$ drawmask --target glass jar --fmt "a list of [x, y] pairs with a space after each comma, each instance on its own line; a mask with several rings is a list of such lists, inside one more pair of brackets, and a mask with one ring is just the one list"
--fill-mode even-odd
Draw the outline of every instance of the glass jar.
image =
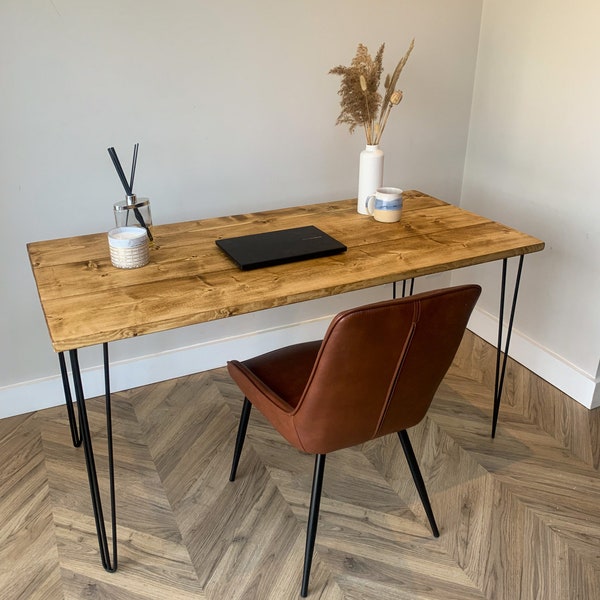
[[148, 198], [137, 198], [134, 193], [125, 200], [114, 204], [113, 208], [116, 227], [141, 227], [146, 230], [149, 241], [153, 242], [152, 227], [152, 220], [150, 206], [150, 202]]

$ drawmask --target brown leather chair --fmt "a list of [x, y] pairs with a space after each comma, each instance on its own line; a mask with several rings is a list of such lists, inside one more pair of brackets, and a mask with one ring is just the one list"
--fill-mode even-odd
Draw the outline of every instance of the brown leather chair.
[[228, 362], [229, 373], [245, 395], [239, 426], [230, 479], [234, 481], [252, 405], [256, 406], [287, 441], [298, 449], [316, 455], [312, 492], [308, 523], [301, 596], [306, 598], [316, 534], [326, 453], [353, 446], [392, 433], [398, 434], [415, 483], [435, 537], [439, 534], [421, 474], [406, 431], [424, 418], [436, 391], [451, 364], [464, 333], [469, 317], [482, 289], [476, 284], [423, 293], [405, 298], [381, 302], [344, 311], [333, 319], [323, 340], [292, 345], [242, 362]]

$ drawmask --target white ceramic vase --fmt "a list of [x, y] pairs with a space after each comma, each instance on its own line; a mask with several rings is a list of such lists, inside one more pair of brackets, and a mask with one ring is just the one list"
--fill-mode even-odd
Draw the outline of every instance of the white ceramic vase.
[[374, 194], [377, 188], [382, 187], [383, 183], [383, 176], [384, 154], [378, 145], [366, 145], [366, 148], [360, 153], [359, 164], [359, 174], [357, 204], [357, 210], [359, 214], [369, 215], [366, 206], [366, 201], [369, 196]]

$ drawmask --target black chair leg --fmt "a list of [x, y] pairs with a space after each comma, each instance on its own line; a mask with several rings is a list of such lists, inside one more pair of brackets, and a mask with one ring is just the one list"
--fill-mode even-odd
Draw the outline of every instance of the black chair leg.
[[411, 444], [406, 430], [401, 430], [398, 434], [401, 443], [415, 484], [430, 524], [434, 537], [439, 537], [439, 533], [423, 479]]
[[232, 466], [230, 474], [229, 481], [233, 482], [235, 480], [237, 469], [245, 438], [252, 405], [246, 397], [244, 401], [239, 423], [233, 459]]
[[324, 471], [326, 454], [318, 454], [315, 458], [315, 463], [311, 499], [308, 521], [306, 542], [301, 594], [303, 598], [307, 596], [313, 554], [316, 536]]

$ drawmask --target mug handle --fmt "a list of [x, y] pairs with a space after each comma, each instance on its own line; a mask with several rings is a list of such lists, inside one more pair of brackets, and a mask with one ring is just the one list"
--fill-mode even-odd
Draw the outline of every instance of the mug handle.
[[374, 213], [374, 204], [376, 197], [375, 195], [371, 195], [366, 198], [365, 203], [365, 207], [368, 213], [371, 217]]

